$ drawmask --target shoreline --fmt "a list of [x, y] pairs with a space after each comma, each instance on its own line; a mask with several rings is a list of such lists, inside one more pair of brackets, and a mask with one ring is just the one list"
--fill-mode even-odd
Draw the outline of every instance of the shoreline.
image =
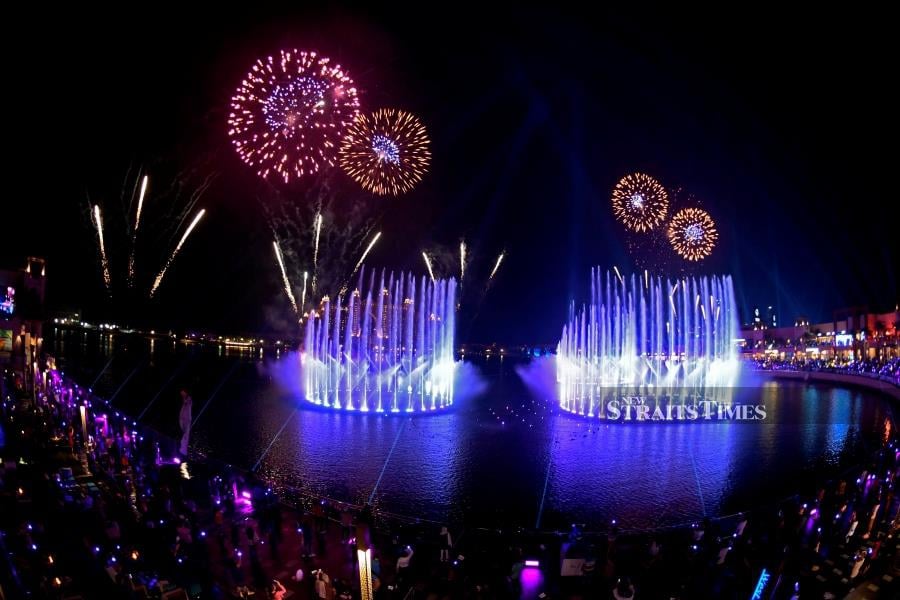
[[817, 383], [835, 383], [855, 387], [859, 387], [886, 395], [896, 401], [900, 401], [900, 387], [888, 381], [869, 376], [819, 371], [753, 369], [753, 372], [770, 376], [774, 378]]

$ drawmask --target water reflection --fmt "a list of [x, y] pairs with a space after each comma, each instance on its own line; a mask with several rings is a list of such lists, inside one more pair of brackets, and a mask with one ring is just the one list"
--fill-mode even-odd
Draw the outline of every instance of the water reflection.
[[[863, 391], [807, 385], [801, 382], [764, 382], [746, 392], [775, 406], [778, 418], [764, 424], [700, 423], [605, 424], [555, 412], [550, 398], [533, 385], [541, 376], [495, 361], [458, 370], [477, 382], [466, 401], [456, 402], [453, 412], [416, 418], [334, 413], [300, 408], [260, 464], [260, 472], [284, 485], [357, 503], [372, 496], [381, 509], [425, 518], [494, 527], [517, 526], [566, 529], [573, 521], [600, 527], [615, 518], [622, 527], [637, 528], [689, 522], [703, 516], [730, 513], [773, 502], [840, 469], [858, 456], [864, 436], [884, 436], [889, 409], [881, 398]], [[152, 360], [123, 390], [116, 402], [117, 408], [137, 415], [160, 389], [164, 390], [144, 420], [164, 430], [173, 426], [177, 415], [177, 385], [192, 385], [195, 405], [203, 405], [236, 360], [239, 367], [216, 395], [194, 432], [194, 446], [218, 459], [247, 468], [254, 464], [298, 406], [297, 391], [278, 376], [278, 368], [291, 366], [290, 352], [277, 361], [273, 351], [260, 360], [258, 351], [189, 348], [184, 344], [156, 343]], [[117, 359], [96, 385], [101, 393], [111, 393], [146, 355], [149, 343], [131, 343], [121, 334], [104, 341], [78, 333], [74, 336], [59, 336], [50, 343], [72, 373], [89, 383], [105, 364], [108, 352], [117, 352]], [[163, 386], [189, 354], [192, 358], [173, 384]]]

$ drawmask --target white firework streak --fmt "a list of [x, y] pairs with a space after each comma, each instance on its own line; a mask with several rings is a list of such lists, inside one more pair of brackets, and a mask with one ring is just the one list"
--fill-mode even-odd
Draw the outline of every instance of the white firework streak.
[[301, 296], [301, 311], [305, 309], [305, 302], [307, 290], [308, 271], [304, 271], [303, 286]]
[[501, 253], [498, 257], [494, 267], [488, 279], [492, 280], [499, 268], [505, 256], [505, 252], [501, 252]]
[[377, 232], [376, 234], [365, 250], [351, 273], [350, 278], [357, 272], [359, 268], [363, 263], [366, 257], [380, 237], [382, 232]]
[[423, 250], [422, 255], [427, 267], [430, 277], [433, 282], [435, 281], [435, 277], [432, 268], [431, 262], [429, 257]]
[[276, 257], [280, 270], [286, 294], [294, 310], [295, 314], [299, 314], [298, 306], [288, 277], [283, 259], [283, 256], [277, 240], [273, 240], [273, 245]]
[[460, 281], [462, 281], [464, 277], [465, 272], [466, 260], [466, 251], [467, 249], [465, 241], [460, 241]]
[[316, 214], [315, 223], [314, 255], [313, 257], [314, 273], [317, 272], [317, 268], [319, 248], [320, 236], [321, 229], [323, 218], [320, 212]]
[[176, 246], [160, 272], [155, 279], [149, 294], [151, 298], [154, 296], [162, 281], [168, 269], [171, 265], [180, 251], [183, 245], [206, 211], [205, 209], [201, 209], [197, 214], [189, 226]]
[[148, 177], [146, 174], [142, 181], [137, 208], [134, 228], [132, 236], [128, 267], [128, 286], [133, 288], [135, 271], [135, 250], [137, 235], [140, 224], [143, 203], [148, 185]]
[[140, 224], [143, 203], [145, 196], [148, 184], [149, 179], [146, 174], [143, 179], [139, 196], [138, 204], [136, 214], [135, 226], [134, 229], [136, 233], [139, 228]]
[[98, 236], [98, 240], [101, 259], [101, 264], [104, 283], [107, 289], [107, 292], [110, 292], [111, 280], [107, 255], [105, 249], [101, 212], [99, 205], [94, 205], [93, 211], [93, 215]]

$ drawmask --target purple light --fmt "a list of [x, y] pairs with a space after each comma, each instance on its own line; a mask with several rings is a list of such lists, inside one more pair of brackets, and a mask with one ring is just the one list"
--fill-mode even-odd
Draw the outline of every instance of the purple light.
[[396, 165], [400, 163], [400, 153], [398, 145], [393, 140], [386, 136], [382, 135], [374, 135], [372, 138], [372, 149], [375, 153], [379, 161], [384, 161]]
[[525, 560], [525, 566], [528, 567], [539, 567], [540, 565], [539, 561], [537, 560], [529, 559], [531, 560]]
[[250, 492], [245, 490], [241, 492], [241, 496], [244, 498], [249, 500], [252, 496]]
[[691, 241], [696, 241], [700, 240], [703, 236], [703, 231], [702, 227], [698, 224], [692, 223], [685, 228], [684, 233], [685, 238]]
[[530, 567], [522, 570], [520, 577], [521, 585], [524, 597], [535, 597], [543, 582], [543, 575], [539, 568]]

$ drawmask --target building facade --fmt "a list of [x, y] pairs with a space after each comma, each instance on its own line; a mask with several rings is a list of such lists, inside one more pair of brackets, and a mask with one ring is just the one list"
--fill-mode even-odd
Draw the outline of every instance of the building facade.
[[45, 316], [44, 312], [46, 285], [46, 265], [43, 259], [30, 256], [21, 269], [0, 269], [0, 369], [23, 372], [37, 359], [43, 339], [42, 326]]
[[791, 326], [770, 327], [765, 320], [753, 321], [742, 328], [740, 339], [742, 352], [755, 358], [769, 357], [781, 360], [805, 360], [818, 359], [842, 363], [863, 360], [887, 360], [900, 356], [900, 335], [900, 310], [895, 306], [893, 311], [880, 312], [872, 311], [865, 307], [852, 307], [835, 310], [831, 321], [812, 323], [805, 317], [796, 317]]

